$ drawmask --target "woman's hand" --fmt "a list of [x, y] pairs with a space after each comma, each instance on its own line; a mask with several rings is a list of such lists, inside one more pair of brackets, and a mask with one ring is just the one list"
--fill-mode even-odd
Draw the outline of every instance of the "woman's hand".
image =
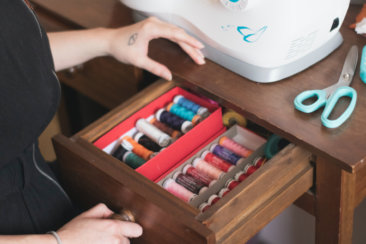
[[139, 237], [142, 233], [142, 227], [138, 224], [109, 219], [109, 217], [114, 213], [103, 204], [98, 204], [98, 205], [76, 217], [60, 229], [57, 232], [63, 244], [116, 244], [129, 243], [129, 238]]
[[165, 38], [177, 43], [197, 64], [205, 64], [203, 53], [199, 50], [203, 48], [203, 44], [189, 35], [182, 29], [170, 24], [161, 21], [154, 17], [150, 17], [150, 18], [129, 26], [111, 30], [110, 34], [108, 38], [109, 42], [109, 46], [108, 53], [113, 56], [118, 60], [125, 63], [134, 65], [140, 68], [147, 70], [156, 75], [164, 78], [168, 80], [172, 80], [172, 74], [166, 66], [155, 61], [148, 57], [148, 47], [150, 40], [158, 38]]

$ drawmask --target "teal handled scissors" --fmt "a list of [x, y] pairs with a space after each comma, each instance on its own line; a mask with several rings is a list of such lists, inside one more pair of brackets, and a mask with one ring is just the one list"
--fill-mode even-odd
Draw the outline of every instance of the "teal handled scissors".
[[[315, 111], [321, 107], [325, 105], [324, 111], [321, 116], [321, 120], [323, 125], [329, 128], [335, 128], [341, 125], [349, 118], [353, 111], [355, 107], [357, 98], [356, 90], [349, 86], [353, 79], [357, 65], [358, 57], [358, 49], [356, 45], [351, 47], [348, 53], [338, 82], [337, 83], [322, 90], [307, 90], [297, 95], [294, 101], [295, 108], [300, 111], [306, 113], [310, 113]], [[331, 113], [338, 101], [342, 97], [350, 97], [351, 100], [347, 108], [338, 118], [333, 120], [329, 119]], [[304, 104], [304, 101], [313, 97], [318, 99], [310, 104]]]

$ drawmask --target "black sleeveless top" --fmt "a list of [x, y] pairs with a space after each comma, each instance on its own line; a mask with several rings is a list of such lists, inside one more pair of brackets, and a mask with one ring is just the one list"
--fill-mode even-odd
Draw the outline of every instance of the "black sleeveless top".
[[0, 234], [18, 234], [41, 233], [59, 228], [63, 224], [72, 216], [72, 208], [70, 200], [60, 186], [39, 152], [37, 141], [38, 137], [50, 121], [56, 111], [60, 95], [60, 86], [54, 71], [53, 62], [47, 36], [39, 24], [34, 13], [23, 0], [0, 0]]

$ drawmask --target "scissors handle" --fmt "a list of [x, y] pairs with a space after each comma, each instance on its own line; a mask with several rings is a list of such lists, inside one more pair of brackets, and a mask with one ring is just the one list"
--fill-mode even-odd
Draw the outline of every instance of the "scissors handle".
[[[300, 111], [305, 113], [309, 113], [313, 112], [321, 107], [326, 104], [326, 92], [323, 90], [307, 90], [297, 95], [294, 101], [295, 108]], [[306, 100], [313, 97], [317, 97], [316, 101], [312, 103], [307, 105], [303, 103]]]
[[[328, 100], [326, 104], [325, 108], [321, 116], [321, 120], [324, 126], [328, 127], [329, 128], [335, 128], [341, 125], [342, 124], [349, 118], [353, 111], [355, 107], [357, 98], [357, 94], [355, 90], [351, 87], [347, 86], [341, 86], [334, 92]], [[347, 108], [337, 119], [333, 120], [328, 119], [328, 118], [335, 106], [338, 101], [340, 97], [346, 97], [346, 96], [351, 98], [351, 100]]]

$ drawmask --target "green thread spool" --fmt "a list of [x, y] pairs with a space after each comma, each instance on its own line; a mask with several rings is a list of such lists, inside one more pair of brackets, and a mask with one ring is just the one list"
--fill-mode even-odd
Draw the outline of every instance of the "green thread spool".
[[135, 169], [143, 165], [143, 164], [147, 161], [132, 152], [128, 152], [124, 154], [123, 161], [132, 168]]
[[170, 103], [167, 107], [167, 111], [168, 111], [186, 120], [190, 121], [194, 124], [198, 124], [202, 119], [203, 118], [199, 115], [195, 114], [196, 113], [186, 108], [174, 103]]

